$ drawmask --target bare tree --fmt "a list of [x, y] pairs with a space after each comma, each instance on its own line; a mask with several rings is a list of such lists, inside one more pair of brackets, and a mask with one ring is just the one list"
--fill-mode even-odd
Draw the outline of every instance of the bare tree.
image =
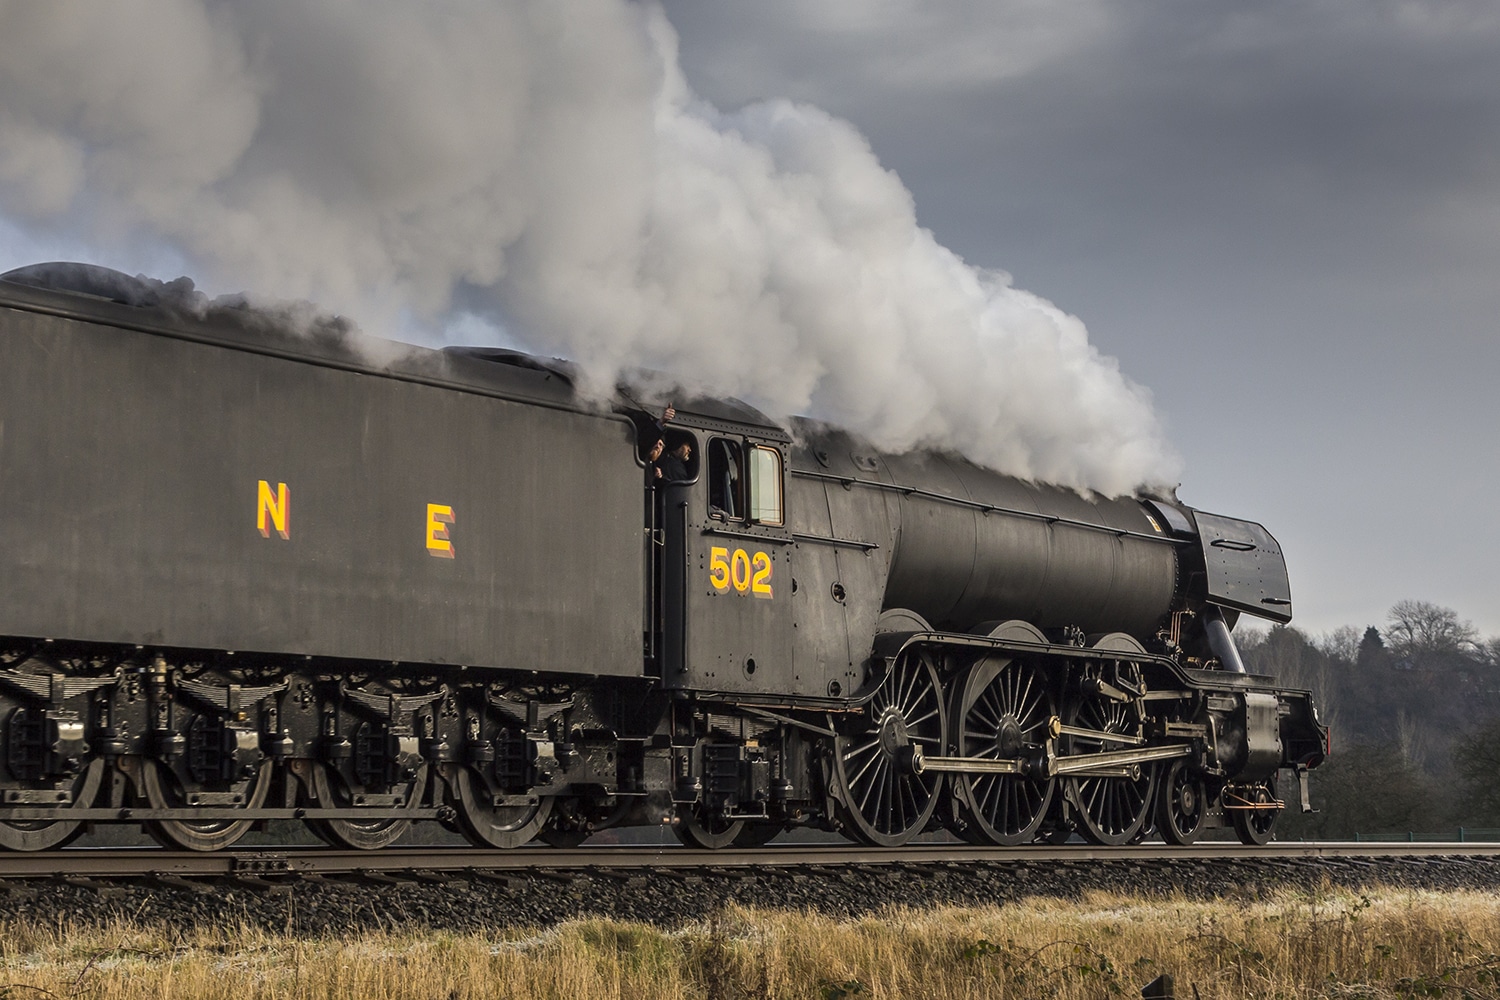
[[1397, 712], [1395, 733], [1397, 750], [1401, 758], [1412, 767], [1423, 770], [1427, 769], [1430, 744], [1430, 728], [1424, 719], [1410, 715], [1404, 708]]
[[1285, 687], [1306, 689], [1312, 693], [1323, 723], [1330, 726], [1338, 725], [1338, 704], [1335, 696], [1336, 680], [1334, 666], [1326, 652], [1295, 627], [1276, 625], [1266, 633], [1253, 628], [1235, 632], [1242, 654], [1253, 671], [1273, 676]]
[[1316, 645], [1329, 658], [1338, 660], [1347, 665], [1356, 663], [1361, 643], [1361, 631], [1355, 627], [1346, 625], [1337, 628], [1321, 637]]
[[1401, 600], [1392, 606], [1388, 614], [1388, 627], [1385, 634], [1391, 649], [1397, 655], [1416, 660], [1436, 654], [1472, 653], [1479, 651], [1479, 634], [1470, 622], [1460, 620], [1455, 611], [1425, 601]]

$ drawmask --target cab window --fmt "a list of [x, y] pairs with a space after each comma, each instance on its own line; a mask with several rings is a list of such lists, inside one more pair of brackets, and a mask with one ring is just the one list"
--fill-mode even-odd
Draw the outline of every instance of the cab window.
[[750, 449], [749, 456], [750, 503], [749, 512], [750, 519], [758, 523], [780, 525], [784, 521], [782, 490], [782, 458], [780, 452], [773, 448], [764, 446], [755, 446]]
[[739, 442], [722, 438], [715, 438], [710, 441], [708, 453], [710, 515], [730, 520], [744, 520], [745, 508], [742, 475], [742, 447]]

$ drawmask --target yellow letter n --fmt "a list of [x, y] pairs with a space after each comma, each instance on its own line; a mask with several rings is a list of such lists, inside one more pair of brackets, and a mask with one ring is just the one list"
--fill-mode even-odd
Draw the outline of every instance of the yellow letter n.
[[454, 545], [450, 539], [448, 526], [456, 521], [452, 505], [427, 504], [426, 547], [431, 556], [451, 559], [455, 557]]
[[286, 483], [278, 483], [274, 495], [268, 481], [262, 480], [258, 483], [257, 514], [257, 528], [262, 536], [269, 538], [273, 527], [282, 539], [289, 539], [289, 490]]

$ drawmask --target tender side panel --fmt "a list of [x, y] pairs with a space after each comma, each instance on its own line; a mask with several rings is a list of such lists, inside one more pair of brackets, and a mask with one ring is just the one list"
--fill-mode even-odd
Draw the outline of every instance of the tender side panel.
[[9, 309], [0, 323], [0, 633], [124, 643], [627, 674], [640, 672], [641, 545], [640, 482], [629, 425], [608, 419]]

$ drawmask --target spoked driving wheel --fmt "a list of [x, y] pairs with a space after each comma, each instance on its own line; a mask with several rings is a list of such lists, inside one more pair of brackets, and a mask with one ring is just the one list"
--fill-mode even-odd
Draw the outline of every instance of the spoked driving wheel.
[[1172, 761], [1163, 779], [1158, 800], [1156, 823], [1166, 843], [1186, 847], [1194, 843], [1204, 828], [1209, 808], [1209, 800], [1205, 780], [1184, 760]]
[[[1153, 802], [1157, 771], [1154, 763], [1113, 769], [1119, 773], [1071, 776], [1067, 779], [1068, 795], [1076, 812], [1079, 833], [1092, 843], [1107, 846], [1120, 846], [1130, 843], [1147, 821]], [[1066, 756], [1128, 749], [1143, 732], [1143, 721], [1131, 703], [1114, 700], [1101, 694], [1079, 693], [1069, 712], [1070, 726], [1104, 734], [1117, 734], [1129, 739], [1113, 740], [1105, 736], [1065, 735], [1060, 742]]]
[[1270, 841], [1275, 823], [1281, 807], [1275, 793], [1275, 774], [1252, 786], [1225, 791], [1225, 809], [1231, 813], [1233, 826], [1241, 843], [1253, 846], [1262, 846]]
[[483, 778], [476, 776], [470, 767], [459, 766], [451, 779], [461, 831], [475, 844], [506, 849], [518, 847], [536, 838], [545, 826], [552, 813], [555, 798], [550, 796], [500, 796], [500, 802]]
[[912, 766], [914, 749], [928, 756], [940, 756], [946, 716], [938, 673], [930, 659], [922, 652], [909, 652], [900, 658], [866, 707], [861, 727], [836, 739], [834, 777], [844, 806], [840, 814], [855, 837], [869, 844], [888, 847], [901, 846], [926, 827], [936, 808], [940, 795], [941, 775], [932, 771], [916, 775]]
[[[15, 851], [39, 851], [66, 845], [83, 833], [84, 825], [80, 820], [0, 820], [0, 849]], [[72, 808], [87, 808], [92, 805], [102, 782], [104, 760], [95, 759], [87, 764], [72, 782], [68, 800]]]
[[[147, 802], [152, 809], [182, 809], [205, 808], [257, 809], [263, 805], [271, 784], [272, 766], [268, 763], [259, 764], [250, 778], [234, 784], [228, 791], [200, 792], [186, 789], [182, 780], [163, 762], [145, 759], [141, 764], [140, 782]], [[256, 822], [252, 819], [219, 818], [215, 819], [165, 819], [145, 821], [142, 825], [148, 834], [164, 846], [204, 852], [224, 849], [240, 840]]]
[[[1027, 662], [990, 658], [975, 664], [965, 676], [954, 711], [954, 729], [949, 748], [962, 757], [1006, 760], [1033, 759], [1048, 737], [1048, 723], [1055, 714], [1054, 700], [1042, 673]], [[973, 843], [1013, 846], [1032, 842], [1047, 816], [1054, 796], [1055, 781], [1038, 775], [955, 774], [953, 791], [959, 806], [963, 837]]]

